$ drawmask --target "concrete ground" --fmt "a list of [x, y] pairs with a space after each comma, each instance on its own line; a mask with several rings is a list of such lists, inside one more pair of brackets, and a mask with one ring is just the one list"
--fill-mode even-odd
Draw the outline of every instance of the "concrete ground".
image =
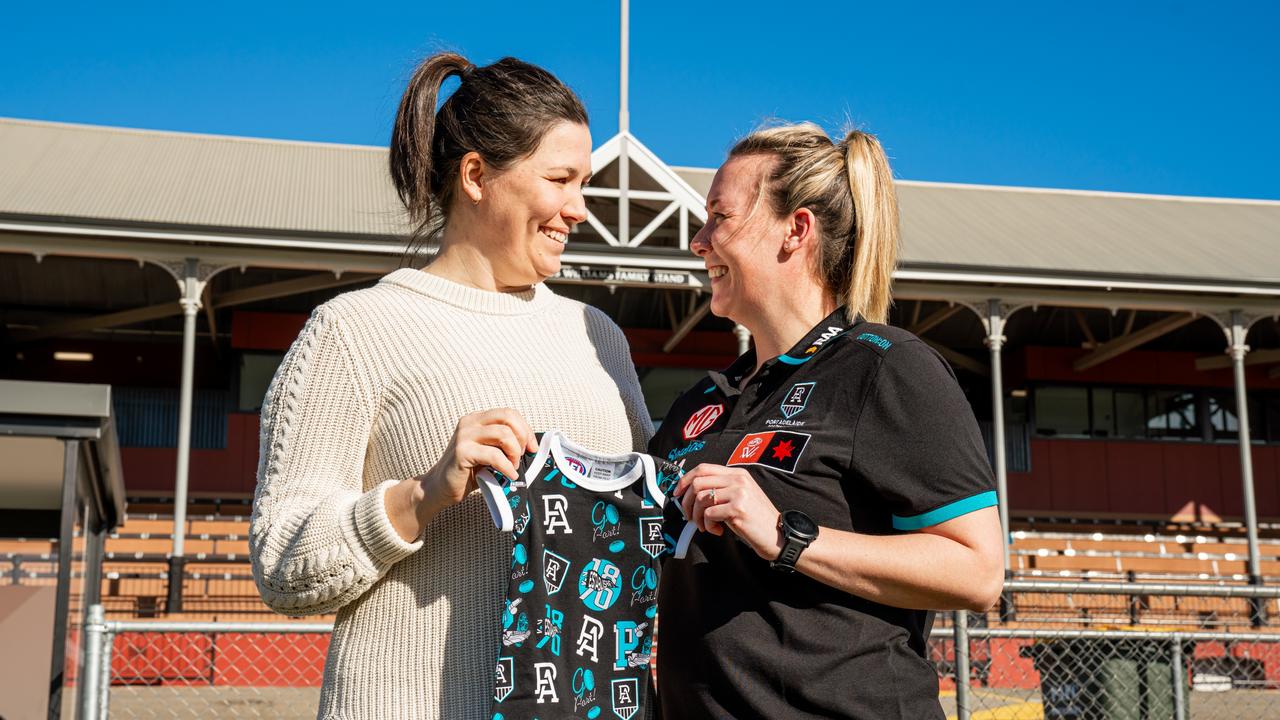
[[[1247, 720], [1280, 719], [1280, 690], [1232, 690], [1224, 692], [1204, 692], [1194, 691], [1189, 694], [1189, 720]], [[1045, 720], [1039, 691], [975, 688], [971, 692], [971, 720]], [[955, 691], [945, 691], [939, 699], [949, 720], [956, 720]]]

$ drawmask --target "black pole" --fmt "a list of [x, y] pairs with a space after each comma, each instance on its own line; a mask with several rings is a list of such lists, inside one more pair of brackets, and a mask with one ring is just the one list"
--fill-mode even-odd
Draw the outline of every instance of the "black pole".
[[[1260, 628], [1267, 625], [1267, 609], [1266, 607], [1267, 599], [1258, 597], [1249, 597], [1251, 626], [1255, 628]], [[1255, 586], [1259, 586], [1263, 585], [1262, 577], [1257, 575], [1250, 575], [1249, 584]]]
[[182, 612], [183, 590], [186, 560], [185, 556], [170, 556], [168, 563], [168, 582], [167, 591], [166, 614]]

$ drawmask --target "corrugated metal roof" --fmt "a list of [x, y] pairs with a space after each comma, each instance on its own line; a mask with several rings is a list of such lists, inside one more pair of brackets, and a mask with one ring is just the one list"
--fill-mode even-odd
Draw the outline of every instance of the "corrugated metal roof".
[[[256, 232], [367, 236], [397, 235], [403, 230], [401, 211], [386, 173], [384, 148], [173, 133], [0, 118], [0, 214], [188, 226], [250, 229]], [[1280, 284], [1280, 202], [959, 185], [903, 181], [899, 185], [904, 231], [903, 266], [1089, 275], [1214, 280], [1227, 283]], [[674, 168], [695, 189], [705, 194], [714, 171], [700, 168]]]
[[116, 221], [343, 235], [390, 235], [400, 233], [403, 215], [388, 176], [385, 148], [227, 137], [4, 119], [0, 119], [0, 213]]
[[1238, 280], [1268, 283], [1280, 283], [1280, 202], [1206, 199], [902, 182], [899, 189], [904, 238], [904, 262], [911, 264], [1023, 269], [1065, 273]]
[[[901, 180], [897, 182], [903, 228], [903, 266], [991, 269], [1115, 276], [1140, 276], [1280, 283], [1280, 202], [951, 184]], [[705, 195], [715, 174], [713, 169], [675, 168], [694, 188]]]

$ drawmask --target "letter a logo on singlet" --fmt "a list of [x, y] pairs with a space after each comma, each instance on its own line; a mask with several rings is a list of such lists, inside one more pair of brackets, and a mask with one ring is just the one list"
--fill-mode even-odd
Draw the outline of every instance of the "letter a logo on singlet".
[[654, 559], [664, 553], [667, 547], [662, 531], [663, 517], [639, 517], [639, 527], [641, 548]]
[[511, 657], [500, 657], [497, 662], [494, 700], [500, 703], [511, 693], [514, 688], [514, 659]]
[[583, 657], [590, 656], [592, 662], [598, 662], [598, 644], [604, 633], [603, 623], [589, 615], [584, 614], [582, 627], [581, 627], [577, 642], [576, 654]]
[[567, 498], [563, 495], [543, 495], [544, 512], [543, 521], [545, 535], [554, 535], [557, 528], [562, 528], [565, 534], [572, 534], [572, 530], [568, 522], [566, 509], [568, 504]]
[[622, 720], [629, 720], [637, 713], [639, 706], [639, 688], [638, 679], [634, 678], [612, 680], [612, 711]]
[[567, 559], [548, 549], [543, 549], [543, 573], [544, 585], [548, 595], [553, 595], [559, 592], [564, 582], [570, 563]]
[[546, 702], [555, 703], [559, 702], [555, 687], [555, 681], [557, 673], [556, 664], [549, 662], [540, 662], [534, 664], [536, 681], [535, 690], [538, 705]]

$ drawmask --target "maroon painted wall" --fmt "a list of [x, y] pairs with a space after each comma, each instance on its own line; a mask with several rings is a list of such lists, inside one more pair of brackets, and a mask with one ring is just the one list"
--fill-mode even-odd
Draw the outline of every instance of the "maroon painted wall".
[[[252, 495], [256, 483], [259, 419], [258, 414], [244, 413], [232, 413], [227, 416], [227, 448], [218, 450], [192, 449], [190, 458], [189, 491], [193, 497], [246, 497]], [[151, 496], [172, 496], [176, 466], [176, 448], [121, 448], [121, 458], [127, 491], [131, 494], [141, 494]]]
[[[1228, 443], [1218, 444], [1174, 442], [1072, 439], [1032, 439], [1031, 444], [1031, 473], [1009, 473], [1010, 510], [1016, 514], [1050, 514], [1167, 518], [1182, 510], [1189, 503], [1197, 504], [1201, 513], [1210, 512], [1226, 519], [1239, 519], [1243, 512], [1238, 445]], [[1280, 445], [1254, 445], [1252, 451], [1257, 510], [1260, 517], [1280, 520]]]

